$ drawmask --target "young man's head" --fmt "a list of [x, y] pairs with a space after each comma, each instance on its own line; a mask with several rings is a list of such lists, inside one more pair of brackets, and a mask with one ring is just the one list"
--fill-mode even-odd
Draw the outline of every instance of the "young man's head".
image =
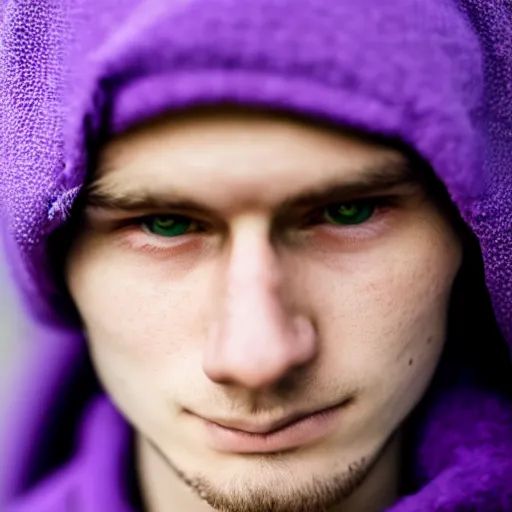
[[346, 510], [378, 510], [396, 499], [400, 482], [400, 427], [423, 396], [436, 369], [444, 345], [451, 290], [462, 260], [462, 242], [448, 215], [424, 183], [422, 168], [396, 147], [354, 134], [268, 112], [220, 107], [173, 114], [138, 127], [111, 140], [100, 153], [97, 168], [84, 198], [83, 218], [67, 258], [66, 272], [68, 287], [82, 319], [97, 372], [108, 393], [139, 434], [140, 474], [148, 500], [156, 506], [167, 491], [178, 496], [182, 480], [197, 492], [183, 497], [183, 510], [207, 510], [200, 497], [213, 507], [230, 512], [284, 511], [321, 511], [345, 502]]

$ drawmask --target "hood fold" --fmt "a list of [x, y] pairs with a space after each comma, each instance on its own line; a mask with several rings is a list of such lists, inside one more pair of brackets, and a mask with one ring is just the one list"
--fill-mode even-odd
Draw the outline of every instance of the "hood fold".
[[[69, 383], [69, 371], [85, 361], [82, 330], [62, 313], [65, 299], [55, 274], [50, 237], [69, 221], [84, 181], [93, 168], [97, 149], [110, 137], [152, 117], [194, 106], [225, 102], [274, 109], [353, 128], [404, 142], [431, 164], [478, 241], [488, 296], [474, 298], [492, 302], [496, 333], [475, 341], [482, 350], [498, 348], [506, 360], [512, 343], [512, 5], [509, 0], [281, 0], [176, 0], [169, 2], [154, 0], [3, 0], [0, 34], [0, 203], [8, 260], [28, 313], [39, 326], [32, 344], [35, 354], [23, 399], [15, 406], [4, 465], [4, 504], [34, 489], [54, 471], [50, 463], [37, 473], [30, 461], [56, 433], [67, 428], [72, 443], [62, 458], [71, 464], [85, 441], [72, 437], [78, 418], [86, 417], [94, 392], [80, 395], [73, 421], [56, 418], [53, 427], [49, 418], [59, 400], [59, 387]], [[512, 511], [512, 410], [509, 385], [493, 386], [448, 366], [448, 378], [438, 380], [415, 416], [413, 463], [416, 487], [390, 510], [394, 512]], [[481, 364], [475, 357], [469, 373], [478, 376]], [[81, 383], [87, 387], [92, 374]], [[465, 339], [457, 350], [465, 351]]]

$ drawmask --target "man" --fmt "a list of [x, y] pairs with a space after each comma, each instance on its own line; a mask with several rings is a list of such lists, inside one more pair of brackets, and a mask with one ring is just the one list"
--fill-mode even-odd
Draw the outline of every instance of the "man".
[[16, 399], [24, 402], [5, 456], [4, 500], [11, 511], [222, 511], [226, 512], [512, 510], [512, 409], [507, 342], [512, 342], [509, 295], [510, 198], [505, 187], [510, 176], [510, 107], [502, 97], [511, 74], [509, 45], [511, 7], [504, 3], [377, 1], [353, 2], [194, 0], [183, 2], [86, 2], [80, 5], [12, 4], [4, 14], [3, 50], [6, 67], [2, 163], [7, 240], [13, 265], [41, 332], [28, 384]]

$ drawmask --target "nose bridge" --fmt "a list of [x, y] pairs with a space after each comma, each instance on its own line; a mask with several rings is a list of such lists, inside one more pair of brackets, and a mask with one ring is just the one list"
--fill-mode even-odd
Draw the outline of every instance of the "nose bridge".
[[279, 295], [280, 290], [283, 279], [282, 271], [279, 267], [278, 258], [270, 240], [269, 231], [264, 220], [256, 220], [244, 226], [240, 226], [239, 233], [233, 240], [229, 256], [229, 261], [226, 271], [227, 299], [237, 296], [248, 294], [249, 296], [256, 295], [260, 293], [269, 294], [269, 298]]
[[282, 298], [283, 270], [279, 266], [278, 257], [270, 241], [268, 230], [263, 222], [255, 221], [240, 228], [232, 243], [225, 272], [225, 287], [224, 306], [221, 315], [222, 336], [227, 350], [232, 350], [234, 354], [243, 347], [244, 351], [256, 357], [261, 357], [258, 349], [275, 337], [280, 337], [286, 320], [286, 305]]
[[222, 302], [217, 310], [219, 316], [205, 349], [204, 370], [211, 379], [218, 382], [230, 382], [253, 388], [268, 386], [281, 379], [294, 367], [305, 362], [314, 355], [314, 335], [311, 324], [303, 317], [294, 312], [285, 296], [284, 283], [284, 270], [270, 238], [270, 229], [262, 219], [254, 219], [234, 231], [222, 275], [223, 285]]

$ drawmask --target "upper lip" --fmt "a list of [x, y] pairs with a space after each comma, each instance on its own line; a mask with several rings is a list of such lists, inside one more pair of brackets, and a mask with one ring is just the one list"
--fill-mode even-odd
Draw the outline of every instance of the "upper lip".
[[226, 428], [237, 430], [248, 433], [259, 434], [268, 434], [281, 429], [306, 417], [317, 413], [324, 412], [339, 406], [347, 401], [343, 401], [330, 406], [320, 408], [315, 410], [298, 412], [289, 415], [272, 421], [258, 422], [249, 420], [239, 419], [209, 418], [202, 417], [204, 420]]

